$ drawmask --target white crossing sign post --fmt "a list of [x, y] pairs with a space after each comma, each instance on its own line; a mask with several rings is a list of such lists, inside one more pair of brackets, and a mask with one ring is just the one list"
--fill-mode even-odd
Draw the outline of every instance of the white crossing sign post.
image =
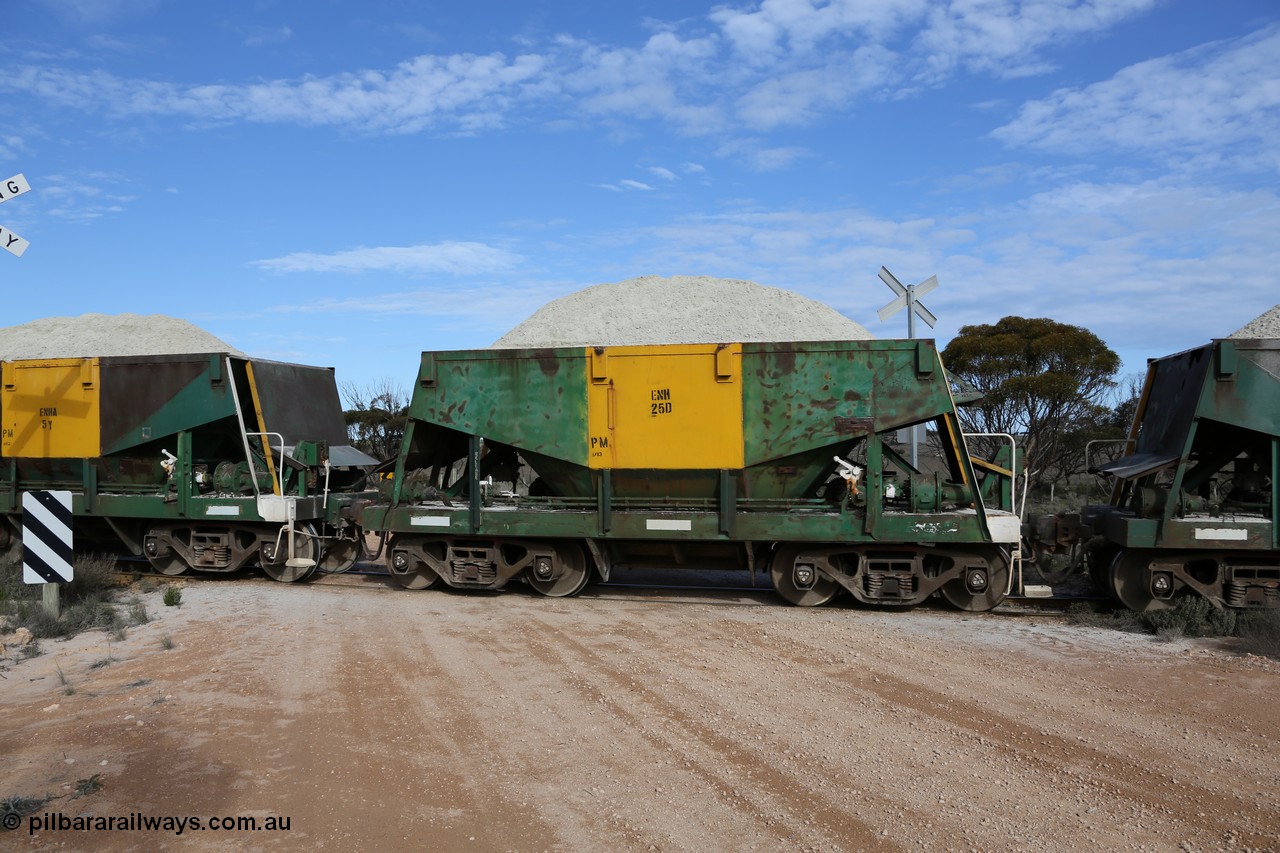
[[[878, 276], [896, 295], [895, 299], [880, 309], [877, 315], [882, 323], [904, 308], [907, 308], [908, 330], [908, 339], [915, 339], [915, 319], [918, 315], [931, 329], [936, 326], [937, 318], [918, 299], [938, 287], [938, 281], [935, 275], [916, 285], [904, 285], [882, 265]], [[909, 427], [911, 436], [911, 465], [918, 468], [918, 455], [917, 446], [919, 425]]]
[[29, 584], [44, 584], [44, 609], [53, 617], [59, 616], [59, 584], [68, 583], [73, 579], [72, 495], [70, 491], [30, 491], [22, 494], [22, 510], [23, 580]]
[[[19, 173], [5, 180], [0, 186], [0, 203], [30, 191], [31, 187], [23, 174]], [[29, 242], [10, 230], [0, 227], [0, 248], [3, 248], [16, 256], [20, 258], [29, 246]]]

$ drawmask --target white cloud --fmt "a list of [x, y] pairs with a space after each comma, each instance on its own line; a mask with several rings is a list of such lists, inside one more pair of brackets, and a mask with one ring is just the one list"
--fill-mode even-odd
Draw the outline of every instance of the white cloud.
[[766, 0], [750, 10], [719, 7], [708, 17], [720, 26], [726, 38], [741, 56], [756, 63], [781, 55], [785, 46], [793, 53], [808, 53], [821, 47], [823, 42], [839, 37], [852, 37], [857, 41], [886, 38], [904, 26], [919, 20], [930, 6], [927, 0], [832, 0], [826, 3], [816, 3], [811, 0]]
[[903, 281], [918, 282], [936, 273], [941, 285], [926, 301], [941, 321], [933, 334], [944, 344], [965, 324], [988, 323], [1004, 315], [1044, 316], [1090, 328], [1130, 360], [1130, 369], [1140, 369], [1144, 358], [1178, 351], [1231, 332], [1275, 303], [1274, 270], [1280, 266], [1280, 248], [1271, 237], [1280, 229], [1280, 194], [1269, 190], [1241, 192], [1172, 181], [1096, 183], [1075, 181], [973, 214], [892, 219], [858, 208], [753, 210], [683, 217], [645, 228], [573, 234], [575, 253], [587, 257], [594, 246], [607, 254], [608, 262], [583, 262], [586, 279], [533, 282], [504, 271], [499, 282], [481, 281], [312, 301], [278, 310], [357, 316], [412, 317], [412, 335], [422, 336], [432, 323], [431, 346], [483, 346], [550, 299], [599, 281], [618, 280], [637, 274], [701, 274], [748, 279], [793, 290], [828, 303], [883, 338], [906, 334], [903, 316], [879, 323], [875, 311], [892, 297], [875, 274], [883, 264]]
[[[79, 72], [47, 63], [15, 69], [6, 77], [10, 89], [85, 111], [102, 110], [114, 116], [174, 115], [205, 123], [240, 121], [342, 126], [370, 133], [473, 133], [522, 121], [551, 125], [594, 120], [613, 126], [657, 119], [695, 136], [807, 123], [869, 97], [901, 97], [963, 71], [1018, 75], [1046, 67], [1038, 54], [1062, 41], [1104, 30], [1153, 6], [1154, 0], [766, 0], [751, 8], [716, 7], [705, 16], [659, 26], [635, 46], [614, 46], [563, 35], [517, 56], [460, 54], [416, 56], [390, 68], [259, 82], [187, 85], [161, 80], [128, 79], [101, 71]], [[250, 43], [290, 37], [288, 27], [249, 33]], [[61, 0], [68, 10], [93, 8], [86, 0]], [[103, 5], [119, 10], [134, 5], [117, 0]]]
[[479, 274], [509, 269], [519, 264], [519, 257], [505, 250], [474, 242], [448, 242], [404, 247], [371, 247], [326, 254], [301, 252], [277, 258], [254, 261], [251, 265], [261, 269], [277, 272], [332, 272], [354, 274], [373, 272], [390, 272], [413, 275], [441, 272], [459, 275]]
[[42, 176], [30, 195], [31, 201], [41, 208], [45, 215], [68, 222], [84, 222], [98, 219], [110, 214], [121, 212], [126, 204], [134, 200], [135, 196], [120, 192], [118, 187], [126, 181], [118, 175], [106, 173], [95, 172], [77, 175], [56, 173]]
[[782, 70], [794, 70], [795, 66], [827, 67], [826, 58], [872, 45], [888, 50], [898, 38], [910, 39], [907, 66], [913, 76], [934, 84], [961, 68], [1005, 76], [1023, 76], [1048, 69], [1048, 63], [1038, 57], [1042, 49], [1080, 36], [1101, 31], [1154, 7], [1158, 0], [831, 0], [825, 3], [812, 0], [765, 0], [747, 9], [719, 7], [709, 15], [739, 58], [755, 67], [782, 66]]
[[27, 147], [22, 137], [14, 134], [5, 134], [0, 136], [0, 160], [8, 160], [16, 158], [21, 153], [25, 153]]
[[1099, 184], [1078, 181], [1004, 205], [984, 208], [982, 214], [891, 220], [860, 209], [755, 211], [688, 217], [651, 228], [606, 235], [614, 257], [626, 258], [626, 267], [668, 274], [695, 272], [748, 279], [793, 290], [828, 303], [883, 337], [905, 334], [905, 320], [880, 323], [874, 312], [892, 296], [875, 275], [883, 264], [905, 281], [920, 281], [936, 273], [942, 285], [927, 301], [941, 321], [935, 335], [945, 343], [964, 324], [987, 323], [1003, 315], [1044, 316], [1090, 328], [1118, 349], [1124, 347], [1148, 357], [1175, 352], [1230, 333], [1276, 302], [1274, 270], [1280, 267], [1280, 246], [1270, 237], [1280, 229], [1280, 195], [1272, 191], [1234, 191], [1170, 181]]
[[580, 108], [590, 114], [606, 117], [623, 116], [628, 120], [660, 118], [674, 122], [688, 133], [701, 134], [719, 130], [725, 125], [724, 108], [717, 102], [718, 94], [706, 88], [717, 84], [720, 75], [716, 62], [718, 43], [714, 38], [682, 39], [672, 31], [652, 35], [640, 48], [609, 48], [562, 36], [556, 43], [559, 50], [555, 86], [574, 95]]
[[1220, 160], [1232, 146], [1247, 146], [1239, 165], [1280, 168], [1280, 151], [1274, 142], [1280, 135], [1280, 28], [1272, 27], [1237, 41], [1221, 43], [1129, 66], [1105, 81], [1081, 88], [1059, 90], [1047, 98], [1025, 104], [1014, 120], [992, 133], [1004, 143], [1079, 154], [1115, 150]]
[[630, 179], [622, 179], [615, 183], [611, 184], [594, 184], [598, 188], [614, 192], [641, 191], [654, 191], [655, 188], [651, 185], [638, 181]]
[[785, 168], [797, 159], [811, 155], [808, 149], [796, 146], [765, 147], [753, 139], [739, 139], [724, 144], [716, 152], [718, 156], [740, 160], [749, 169], [759, 172], [770, 172]]
[[858, 48], [850, 54], [832, 57], [820, 67], [777, 73], [768, 77], [741, 96], [737, 102], [737, 112], [745, 123], [754, 128], [768, 129], [781, 125], [801, 124], [813, 120], [822, 114], [849, 102], [859, 95], [884, 86], [894, 77], [897, 60], [891, 52], [879, 46]]
[[654, 176], [666, 181], [674, 181], [678, 180], [678, 176], [669, 169], [658, 166], [653, 167], [649, 167], [648, 171]]
[[930, 5], [925, 15], [925, 24], [914, 40], [913, 52], [925, 61], [919, 76], [934, 83], [960, 67], [1010, 77], [1041, 73], [1052, 67], [1037, 54], [1043, 48], [1088, 34], [1104, 31], [1118, 23], [1153, 8], [1158, 0], [968, 0], [964, 2], [935, 3]]
[[119, 116], [143, 114], [178, 115], [213, 122], [236, 120], [360, 126], [374, 131], [413, 132], [444, 124], [465, 130], [497, 126], [522, 85], [541, 73], [543, 62], [538, 56], [485, 55], [421, 56], [403, 63], [390, 72], [366, 71], [244, 85], [208, 85], [190, 86], [122, 78], [99, 71], [80, 75], [66, 70], [25, 67], [13, 79], [13, 87], [52, 101], [87, 110], [102, 107]]

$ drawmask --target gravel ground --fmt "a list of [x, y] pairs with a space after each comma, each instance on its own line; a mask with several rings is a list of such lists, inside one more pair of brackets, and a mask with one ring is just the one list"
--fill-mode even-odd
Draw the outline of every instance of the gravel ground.
[[218, 353], [243, 354], [228, 344], [187, 321], [169, 316], [128, 314], [109, 315], [92, 313], [73, 317], [52, 317], [0, 329], [0, 360], [173, 354], [178, 353]]
[[865, 328], [825, 305], [788, 291], [746, 281], [705, 277], [679, 276], [668, 278], [649, 276], [587, 288], [548, 303], [492, 345], [496, 348], [571, 346], [607, 346], [676, 343], [719, 343], [761, 341], [862, 340], [874, 337]]
[[[1157, 642], [1148, 637], [1069, 626], [1061, 616], [785, 607], [763, 592], [595, 588], [576, 600], [544, 599], [518, 589], [494, 595], [392, 590], [378, 577], [344, 576], [298, 587], [247, 579], [188, 582], [180, 609], [162, 607], [157, 590], [142, 599], [156, 619], [115, 644], [99, 633], [45, 645], [45, 655], [9, 666], [0, 699], [7, 737], [0, 739], [0, 797], [54, 795], [44, 810], [76, 815], [288, 816], [290, 833], [81, 833], [19, 830], [3, 839], [8, 849], [551, 850], [1275, 850], [1280, 831], [1276, 760], [1280, 723], [1280, 667], [1203, 641]], [[102, 790], [73, 799], [77, 781], [98, 773]]]

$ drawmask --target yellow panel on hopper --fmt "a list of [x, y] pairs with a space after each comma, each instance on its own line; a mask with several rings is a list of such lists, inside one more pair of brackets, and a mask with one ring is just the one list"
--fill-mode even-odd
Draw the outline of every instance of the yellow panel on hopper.
[[589, 466], [594, 469], [742, 469], [744, 456], [742, 408], [741, 345], [697, 345], [625, 346], [587, 349], [590, 365], [588, 388]]
[[92, 458], [100, 455], [99, 360], [95, 358], [65, 358], [58, 359], [6, 362], [0, 369], [0, 456], [26, 458]]

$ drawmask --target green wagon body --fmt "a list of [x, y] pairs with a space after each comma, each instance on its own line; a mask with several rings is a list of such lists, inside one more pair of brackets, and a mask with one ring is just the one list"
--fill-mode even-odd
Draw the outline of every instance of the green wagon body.
[[1094, 579], [1132, 609], [1147, 610], [1169, 606], [1181, 592], [1199, 593], [1221, 607], [1280, 607], [1280, 340], [1226, 340], [1150, 361], [1147, 379], [1130, 435], [1132, 453], [1099, 469], [1117, 478], [1109, 504], [1088, 507], [1081, 515], [1055, 521], [1057, 529], [1041, 531], [1048, 540], [1084, 539], [1090, 543], [1086, 553]]
[[[146, 556], [158, 570], [174, 574], [190, 569], [227, 571], [257, 563], [282, 580], [299, 579], [317, 564], [333, 568], [359, 553], [350, 504], [360, 495], [351, 491], [374, 460], [349, 447], [332, 370], [252, 359], [222, 353], [196, 354], [13, 361], [1, 364], [0, 422], [4, 438], [0, 467], [0, 544], [13, 553], [19, 547], [21, 493], [35, 489], [72, 491], [77, 547]], [[286, 567], [290, 550], [296, 565]]]
[[1183, 592], [1196, 592], [1222, 607], [1280, 607], [1280, 372], [1280, 342], [1273, 339], [1226, 339], [1150, 362], [1144, 398], [1133, 427], [1133, 453], [1102, 468], [1117, 476], [1110, 506], [1091, 507], [1084, 522], [1097, 540], [1093, 557], [1094, 571], [1125, 604], [1138, 610], [1166, 606]]
[[[606, 577], [617, 566], [767, 567], [780, 593], [797, 604], [821, 603], [841, 589], [868, 603], [915, 604], [937, 591], [961, 606], [984, 610], [1002, 599], [1009, 575], [1008, 550], [1019, 541], [1008, 467], [972, 461], [959, 428], [946, 375], [932, 341], [829, 342], [437, 352], [423, 354], [405, 438], [386, 500], [363, 509], [364, 526], [390, 533], [392, 570], [405, 585], [497, 588], [519, 575], [547, 594], [573, 593], [592, 569]], [[896, 441], [901, 429], [927, 423], [943, 447], [936, 466], [913, 470]], [[519, 466], [533, 481], [527, 489], [503, 490]], [[851, 485], [837, 457], [865, 471]]]

